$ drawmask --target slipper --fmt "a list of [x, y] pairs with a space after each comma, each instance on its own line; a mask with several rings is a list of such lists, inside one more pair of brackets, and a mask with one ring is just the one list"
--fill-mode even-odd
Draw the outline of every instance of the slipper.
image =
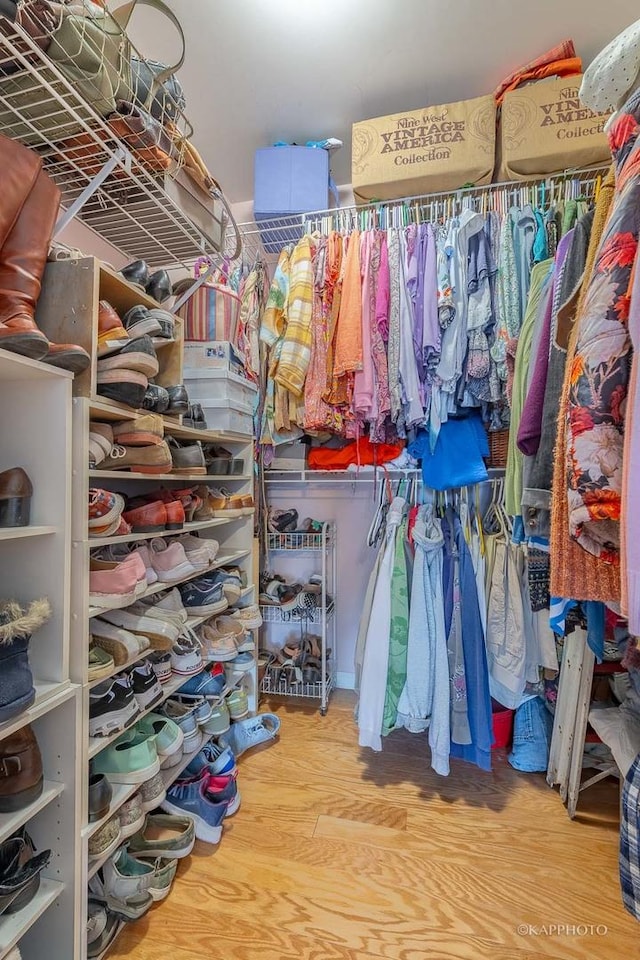
[[236, 759], [252, 747], [275, 740], [277, 738], [280, 727], [280, 720], [275, 714], [263, 713], [253, 717], [233, 722], [229, 731], [218, 738], [218, 744], [223, 748], [230, 748]]

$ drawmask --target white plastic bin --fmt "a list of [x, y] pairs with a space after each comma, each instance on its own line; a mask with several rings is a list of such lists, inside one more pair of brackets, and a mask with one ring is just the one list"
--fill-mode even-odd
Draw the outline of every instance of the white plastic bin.
[[202, 403], [204, 399], [227, 400], [231, 401], [234, 406], [238, 404], [250, 407], [253, 412], [257, 390], [256, 385], [244, 378], [227, 370], [215, 369], [200, 369], [186, 368], [183, 372], [183, 378], [190, 400]]
[[[225, 430], [241, 434], [250, 438], [253, 434], [253, 407], [225, 399], [211, 398], [201, 398], [200, 400], [209, 430]], [[193, 400], [191, 393], [189, 397]]]

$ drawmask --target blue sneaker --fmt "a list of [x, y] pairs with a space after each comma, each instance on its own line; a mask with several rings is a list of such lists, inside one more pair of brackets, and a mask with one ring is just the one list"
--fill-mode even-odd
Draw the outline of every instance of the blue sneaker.
[[224, 595], [230, 605], [240, 598], [242, 590], [242, 585], [240, 576], [232, 572], [227, 571], [223, 569], [219, 569], [205, 575], [200, 579], [208, 581], [212, 585], [222, 585]]
[[222, 826], [229, 802], [214, 802], [207, 794], [207, 789], [210, 779], [209, 773], [204, 773], [200, 779], [195, 779], [178, 781], [169, 788], [166, 798], [161, 805], [162, 811], [178, 816], [187, 815], [194, 820], [196, 838], [211, 844], [218, 844], [222, 835]]
[[228, 602], [224, 592], [222, 582], [213, 582], [205, 576], [180, 585], [179, 589], [183, 605], [189, 616], [209, 616], [224, 611], [228, 606]]
[[281, 722], [277, 716], [269, 713], [263, 713], [252, 717], [234, 722], [228, 732], [219, 737], [218, 744], [224, 748], [230, 748], [236, 758], [242, 755], [246, 750], [264, 743], [273, 742], [277, 737]]
[[199, 673], [191, 677], [181, 686], [177, 692], [181, 695], [197, 696], [206, 698], [208, 700], [218, 700], [225, 688], [226, 684], [226, 679], [224, 671], [214, 673], [208, 670], [204, 670]]
[[200, 777], [205, 767], [211, 776], [234, 776], [237, 772], [237, 767], [233, 753], [230, 748], [222, 748], [212, 742], [206, 744], [197, 756], [190, 762], [185, 771], [185, 776], [192, 777]]
[[223, 776], [209, 776], [206, 791], [207, 798], [216, 803], [226, 802], [227, 806], [225, 813], [225, 818], [231, 816], [236, 813], [240, 806], [241, 798], [236, 779], [235, 777]]

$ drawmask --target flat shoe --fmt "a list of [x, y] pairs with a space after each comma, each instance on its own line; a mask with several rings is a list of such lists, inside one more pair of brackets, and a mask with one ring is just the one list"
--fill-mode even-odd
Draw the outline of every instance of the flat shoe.
[[243, 720], [235, 721], [227, 733], [219, 737], [218, 743], [223, 749], [229, 747], [236, 758], [252, 747], [275, 740], [278, 734], [280, 726], [280, 720], [275, 714], [263, 713]]

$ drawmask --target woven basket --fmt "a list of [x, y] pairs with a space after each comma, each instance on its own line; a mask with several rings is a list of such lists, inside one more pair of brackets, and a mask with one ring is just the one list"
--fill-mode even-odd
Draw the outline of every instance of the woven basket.
[[489, 458], [488, 465], [492, 468], [505, 468], [507, 463], [509, 429], [499, 431], [489, 432]]

